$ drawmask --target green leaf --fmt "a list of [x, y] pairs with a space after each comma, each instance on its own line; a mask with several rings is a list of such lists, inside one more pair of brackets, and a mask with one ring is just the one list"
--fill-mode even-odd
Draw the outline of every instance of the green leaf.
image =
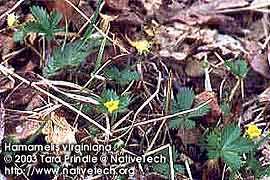
[[[193, 118], [200, 117], [206, 115], [210, 110], [209, 105], [208, 107], [207, 105], [200, 108], [199, 109], [188, 114], [183, 117], [176, 118], [169, 121], [169, 127], [172, 128], [185, 128], [190, 129], [194, 128], [196, 124], [195, 123], [192, 119]], [[184, 111], [190, 109], [191, 109], [195, 95], [193, 90], [189, 88], [183, 87], [177, 95], [176, 97], [176, 101], [173, 101], [171, 107], [171, 113], [174, 113]]]
[[55, 10], [51, 13], [50, 17], [51, 15], [51, 26], [55, 26], [54, 27], [58, 25], [60, 22], [62, 18], [62, 14], [59, 12]]
[[138, 75], [137, 71], [131, 71], [130, 69], [126, 69], [121, 72], [120, 80], [120, 84], [123, 85], [129, 84], [131, 81], [135, 81], [139, 80], [139, 73]]
[[108, 69], [105, 73], [105, 75], [106, 77], [115, 81], [121, 85], [122, 86], [129, 84], [131, 81], [135, 81], [139, 80], [139, 73], [138, 75], [137, 71], [133, 71], [128, 68], [127, 68], [122, 71], [120, 71], [116, 68], [115, 67]]
[[221, 143], [223, 144], [223, 149], [225, 149], [240, 137], [241, 131], [240, 127], [239, 127], [235, 124], [230, 124], [230, 125], [226, 127], [222, 133], [221, 137], [222, 139]]
[[210, 111], [210, 107], [207, 105], [206, 105], [202, 107], [197, 110], [190, 113], [188, 115], [189, 118], [198, 117], [204, 116], [205, 115], [209, 113]]
[[184, 88], [181, 89], [176, 98], [177, 100], [176, 104], [174, 105], [177, 106], [178, 111], [183, 111], [191, 108], [192, 104], [193, 104], [193, 100], [195, 95], [194, 96], [194, 91], [192, 89], [184, 87]]
[[120, 76], [120, 71], [115, 67], [111, 67], [113, 68], [109, 68], [109, 69], [105, 71], [105, 76], [110, 79], [114, 80], [118, 80]]
[[50, 28], [49, 15], [46, 10], [42, 7], [37, 6], [33, 6], [32, 8], [31, 6], [31, 12], [34, 17], [38, 22], [39, 23], [44, 27]]
[[234, 170], [240, 169], [241, 165], [241, 158], [243, 154], [243, 153], [247, 153], [251, 152], [255, 145], [252, 141], [248, 139], [241, 136], [241, 129], [235, 124], [231, 124], [227, 126], [221, 131], [222, 132], [215, 130], [213, 131], [207, 136], [205, 146], [206, 146], [208, 158], [213, 159], [222, 158], [228, 166]]
[[22, 30], [20, 30], [13, 33], [13, 40], [16, 42], [23, 41], [25, 36], [25, 32]]
[[169, 128], [179, 129], [180, 128], [191, 129], [195, 127], [196, 125], [194, 121], [190, 119], [186, 118], [176, 118], [178, 119], [174, 119], [169, 122]]
[[244, 60], [237, 60], [233, 62], [229, 61], [225, 61], [225, 66], [227, 66], [232, 73], [236, 76], [243, 79], [245, 77], [249, 70], [248, 65]]
[[[170, 167], [168, 162], [166, 163], [157, 163], [151, 164], [153, 171], [158, 172], [158, 173], [168, 177], [170, 174]], [[174, 163], [174, 168], [176, 172], [180, 173], [184, 173], [185, 171], [185, 169], [183, 165], [178, 164]], [[176, 149], [174, 145], [172, 148], [173, 161], [175, 162], [180, 155], [178, 151]], [[161, 154], [167, 158], [165, 159], [169, 159], [169, 156], [168, 149], [165, 149], [159, 152], [159, 154]]]
[[221, 104], [221, 109], [223, 113], [224, 117], [228, 117], [231, 113], [231, 109], [229, 104], [224, 102]]
[[62, 31], [62, 30], [58, 25], [60, 22], [62, 18], [62, 14], [60, 12], [54, 11], [49, 15], [46, 10], [42, 7], [37, 6], [33, 6], [32, 8], [31, 6], [31, 12], [33, 15], [35, 19], [35, 21], [33, 22], [29, 22], [23, 27], [25, 32], [27, 33], [30, 32], [43, 33], [45, 37], [49, 39], [49, 40], [53, 38], [54, 33]]
[[222, 155], [227, 165], [234, 170], [236, 170], [240, 168], [241, 166], [241, 158], [237, 153], [229, 151], [225, 151], [221, 153], [223, 154]]
[[227, 146], [223, 146], [223, 150], [227, 150], [240, 153], [247, 153], [251, 151], [254, 146], [254, 143], [251, 141], [245, 138], [241, 137], [239, 137], [236, 141], [230, 144], [227, 144]]
[[152, 165], [153, 171], [158, 173], [160, 174], [168, 177], [170, 173], [170, 167], [168, 163], [157, 163]]
[[52, 56], [47, 65], [44, 69], [44, 74], [47, 76], [52, 76], [56, 74], [63, 69], [67, 67], [76, 67], [80, 65], [90, 53], [100, 45], [101, 41], [101, 39], [97, 38], [99, 39], [92, 39], [91, 43], [83, 44], [81, 40], [71, 43], [67, 44], [64, 48], [60, 48], [60, 47], [55, 49]]

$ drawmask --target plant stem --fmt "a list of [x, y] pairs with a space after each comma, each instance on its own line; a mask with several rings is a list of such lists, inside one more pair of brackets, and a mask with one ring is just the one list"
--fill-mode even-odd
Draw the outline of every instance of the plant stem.
[[231, 92], [230, 96], [229, 97], [229, 101], [231, 101], [234, 96], [236, 91], [240, 85], [241, 80], [242, 79], [238, 78], [236, 83], [234, 87]]
[[242, 79], [240, 79], [241, 93], [242, 99], [244, 99], [244, 80]]

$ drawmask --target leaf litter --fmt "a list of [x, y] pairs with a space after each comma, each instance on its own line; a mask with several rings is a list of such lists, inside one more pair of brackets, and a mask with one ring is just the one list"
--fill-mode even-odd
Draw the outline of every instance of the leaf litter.
[[[0, 137], [1, 141], [20, 144], [83, 144], [110, 145], [114, 148], [109, 152], [98, 153], [107, 157], [118, 154], [142, 157], [153, 155], [164, 155], [168, 161], [164, 163], [116, 163], [112, 164], [70, 163], [71, 167], [119, 167], [123, 166], [127, 169], [136, 168], [135, 173], [122, 175], [118, 174], [101, 174], [98, 179], [199, 179], [205, 180], [228, 179], [266, 179], [270, 177], [269, 140], [270, 97], [269, 24], [269, 2], [258, 0], [251, 1], [243, 0], [199, 0], [187, 1], [153, 0], [76, 0], [28, 1], [0, 1]], [[32, 166], [51, 166], [61, 168], [64, 163], [46, 164], [38, 162]], [[53, 175], [46, 175], [46, 179], [63, 179], [68, 178], [59, 174]], [[41, 178], [35, 175], [28, 177], [20, 175], [20, 179], [30, 179]], [[82, 179], [94, 178], [80, 174]], [[58, 152], [48, 152], [52, 155]]]

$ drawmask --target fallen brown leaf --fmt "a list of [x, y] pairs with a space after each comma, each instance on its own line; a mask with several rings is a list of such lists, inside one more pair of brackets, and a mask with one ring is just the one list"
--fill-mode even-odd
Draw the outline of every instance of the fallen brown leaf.
[[110, 8], [114, 10], [124, 10], [128, 8], [128, 2], [130, 1], [126, 0], [105, 0], [105, 4]]
[[246, 58], [249, 62], [252, 69], [256, 72], [257, 72], [263, 76], [267, 78], [270, 78], [270, 67], [268, 62], [266, 53], [264, 53], [262, 52], [260, 47], [258, 46], [256, 42], [252, 41], [245, 41], [246, 47], [247, 50], [248, 48], [249, 52], [246, 56]]

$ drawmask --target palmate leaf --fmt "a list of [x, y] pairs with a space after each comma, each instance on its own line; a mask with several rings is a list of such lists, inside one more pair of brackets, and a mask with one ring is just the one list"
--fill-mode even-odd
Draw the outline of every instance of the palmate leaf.
[[177, 110], [179, 111], [183, 111], [191, 108], [192, 104], [193, 104], [193, 100], [195, 95], [194, 96], [194, 91], [192, 89], [184, 87], [184, 88], [181, 89], [176, 98], [177, 102], [176, 101], [175, 106], [177, 106]]
[[24, 30], [26, 33], [30, 32], [43, 33], [45, 37], [47, 37], [49, 40], [52, 39], [52, 38], [55, 32], [56, 33], [62, 31], [62, 30], [58, 25], [60, 22], [62, 18], [62, 14], [56, 10], [48, 14], [46, 10], [42, 7], [37, 6], [33, 6], [32, 8], [31, 6], [31, 12], [34, 17], [35, 21], [27, 23], [23, 28], [23, 32]]
[[240, 168], [241, 166], [241, 157], [238, 153], [230, 151], [226, 151], [222, 153], [222, 156], [228, 166], [234, 170], [236, 170]]
[[269, 172], [270, 168], [270, 167], [263, 167], [260, 161], [256, 159], [255, 154], [250, 154], [246, 162], [247, 167], [249, 167], [256, 179], [263, 179], [264, 176], [270, 176]]
[[254, 146], [253, 142], [247, 139], [240, 136], [241, 135], [241, 131], [240, 127], [234, 124], [230, 124], [232, 125], [227, 126], [222, 133], [221, 137], [222, 151], [229, 151], [241, 153], [246, 153], [251, 151]]
[[138, 75], [137, 71], [131, 71], [130, 69], [127, 69], [123, 70], [120, 74], [120, 79], [119, 83], [122, 85], [124, 85], [128, 84], [132, 81], [136, 81], [139, 80], [139, 73]]
[[247, 153], [252, 151], [253, 150], [255, 146], [253, 142], [248, 139], [241, 136], [241, 129], [235, 124], [231, 124], [226, 127], [220, 132], [216, 131], [212, 131], [207, 137], [205, 146], [206, 146], [208, 158], [212, 159], [221, 158], [222, 158], [229, 167], [235, 170], [235, 169], [239, 169], [241, 166], [241, 157], [243, 153]]
[[109, 68], [107, 71], [106, 69], [105, 76], [110, 79], [115, 80], [119, 79], [120, 73], [120, 71], [115, 67], [111, 67], [113, 68]]
[[44, 27], [45, 27], [49, 28], [51, 24], [50, 25], [49, 15], [46, 10], [42, 7], [37, 6], [33, 6], [31, 9], [31, 12], [34, 17], [38, 23]]
[[231, 124], [225, 128], [222, 133], [221, 138], [222, 139], [221, 144], [222, 144], [224, 149], [225, 149], [229, 146], [240, 137], [241, 133], [241, 130], [239, 126], [238, 128], [238, 126], [234, 124]]
[[[203, 106], [197, 110], [190, 113], [189, 113], [183, 117], [175, 118], [177, 119], [172, 119], [169, 123], [169, 127], [172, 128], [185, 128], [189, 129], [194, 128], [196, 124], [195, 123], [192, 119], [193, 118], [200, 117], [206, 115], [210, 110], [209, 106]], [[183, 87], [177, 95], [176, 97], [176, 101], [173, 101], [171, 107], [171, 112], [174, 113], [184, 111], [192, 108], [192, 106], [195, 95], [193, 90], [189, 88]]]
[[206, 105], [202, 107], [197, 110], [194, 111], [188, 114], [188, 118], [192, 118], [199, 117], [203, 116], [209, 113], [210, 111], [210, 107], [207, 105]]
[[52, 26], [56, 27], [60, 22], [62, 18], [62, 14], [59, 12], [55, 10], [51, 13], [50, 17], [51, 15], [51, 22], [50, 20], [51, 26]]
[[251, 141], [245, 138], [241, 137], [240, 136], [237, 140], [230, 144], [224, 145], [222, 149], [224, 151], [228, 150], [234, 152], [243, 153], [247, 153], [251, 151], [254, 145]]
[[29, 22], [31, 23], [27, 23], [24, 28], [24, 31], [27, 32], [43, 33], [45, 34], [48, 33], [48, 30], [43, 28], [43, 26], [41, 26], [41, 25], [34, 22]]
[[[153, 171], [168, 177], [170, 176], [170, 167], [169, 162], [165, 163], [155, 163], [151, 164]], [[180, 173], [184, 173], [185, 171], [185, 167], [183, 165], [174, 163], [174, 166], [175, 172]], [[172, 148], [173, 161], [175, 162], [180, 156], [179, 152], [176, 149], [174, 145]], [[166, 157], [167, 161], [169, 158], [169, 154], [167, 149], [165, 150], [163, 150], [159, 153]]]
[[249, 68], [248, 69], [248, 64], [243, 60], [237, 60], [233, 62], [227, 61], [224, 62], [225, 64], [234, 75], [239, 77], [240, 78], [244, 78], [248, 72]]
[[94, 39], [93, 39], [87, 43], [83, 43], [83, 42], [79, 40], [75, 42], [66, 44], [67, 45], [63, 48], [56, 48], [53, 53], [52, 57], [49, 61], [47, 65], [44, 69], [44, 74], [47, 76], [52, 76], [57, 74], [58, 72], [67, 67], [76, 67], [80, 65], [91, 52], [99, 47], [101, 43], [102, 39], [100, 38], [96, 38]]

